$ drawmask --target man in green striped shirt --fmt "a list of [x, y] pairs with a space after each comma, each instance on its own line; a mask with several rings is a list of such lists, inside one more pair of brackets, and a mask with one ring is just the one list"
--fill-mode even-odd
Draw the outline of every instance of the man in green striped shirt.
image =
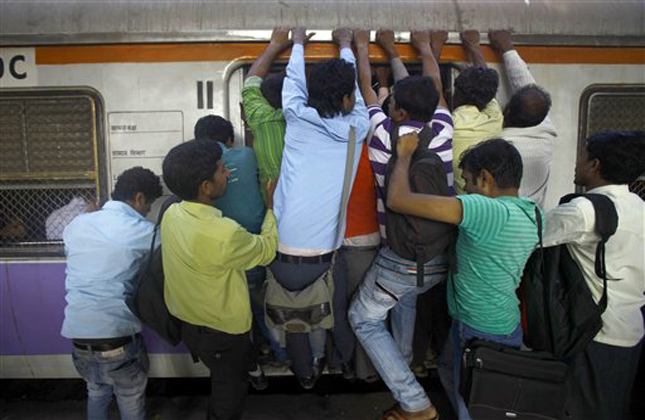
[[457, 263], [448, 283], [448, 303], [453, 322], [449, 339], [443, 352], [439, 370], [441, 380], [460, 420], [470, 419], [466, 406], [458, 391], [460, 362], [464, 346], [470, 339], [479, 338], [518, 348], [522, 345], [519, 304], [516, 293], [525, 264], [538, 242], [537, 206], [531, 199], [518, 197], [523, 167], [520, 154], [512, 144], [501, 139], [488, 140], [470, 148], [462, 156], [459, 165], [468, 195], [445, 197], [411, 193], [408, 181], [409, 167], [412, 154], [417, 147], [418, 139], [416, 134], [402, 137], [397, 145], [398, 157], [388, 192], [388, 207], [397, 212], [457, 225], [459, 232], [456, 248]]
[[267, 76], [274, 60], [292, 44], [288, 37], [289, 29], [275, 29], [272, 34], [270, 43], [262, 54], [253, 64], [247, 75], [242, 92], [245, 120], [250, 127], [254, 136], [253, 147], [258, 165], [260, 186], [262, 195], [266, 203], [267, 192], [266, 188], [268, 180], [277, 180], [280, 172], [280, 167], [284, 145], [286, 123], [282, 113], [282, 102], [281, 95], [284, 73], [274, 74]]

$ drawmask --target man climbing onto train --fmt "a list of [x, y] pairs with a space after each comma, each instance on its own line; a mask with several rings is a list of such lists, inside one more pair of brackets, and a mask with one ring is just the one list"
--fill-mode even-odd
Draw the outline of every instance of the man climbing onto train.
[[[293, 46], [282, 91], [283, 113], [287, 124], [284, 150], [275, 200], [275, 209], [278, 222], [279, 241], [277, 258], [270, 268], [281, 287], [288, 292], [300, 291], [317, 282], [325, 282], [325, 273], [329, 270], [333, 254], [341, 245], [345, 227], [342, 197], [345, 184], [349, 193], [357, 168], [363, 142], [368, 133], [369, 121], [364, 102], [356, 84], [355, 59], [351, 48], [352, 30], [345, 28], [333, 31], [333, 39], [340, 49], [340, 57], [315, 64], [311, 69], [308, 82], [305, 73], [304, 49], [308, 38], [304, 28], [293, 28], [292, 33]], [[326, 330], [315, 325], [311, 332], [287, 332], [287, 350], [292, 361], [292, 368], [301, 385], [307, 389], [312, 388], [325, 367], [324, 348]], [[353, 150], [348, 150], [352, 130], [356, 143]], [[303, 320], [310, 325], [315, 321], [314, 312], [308, 312], [313, 316]], [[353, 169], [346, 175], [346, 167], [349, 162]], [[353, 153], [353, 159], [347, 159], [348, 152]]]
[[547, 91], [537, 85], [526, 64], [518, 54], [511, 39], [510, 32], [506, 30], [489, 31], [488, 37], [492, 47], [502, 56], [505, 66], [506, 72], [512, 91], [512, 96], [504, 110], [504, 120], [503, 127], [500, 137], [512, 143], [517, 149], [522, 157], [524, 169], [519, 193], [519, 197], [528, 197], [543, 207], [549, 179], [550, 169], [557, 134], [554, 126], [548, 114], [551, 107], [551, 98]]
[[[357, 51], [360, 87], [368, 107], [373, 135], [369, 144], [369, 157], [376, 177], [379, 219], [384, 244], [350, 305], [349, 314], [350, 323], [381, 377], [389, 387], [399, 404], [384, 414], [383, 419], [435, 419], [438, 414], [410, 368], [417, 296], [445, 280], [448, 267], [445, 256], [445, 247], [440, 247], [422, 267], [424, 271], [420, 285], [417, 273], [418, 263], [399, 256], [387, 245], [384, 200], [386, 195], [384, 179], [387, 165], [393, 154], [391, 132], [397, 126], [400, 135], [419, 132], [427, 125], [432, 130], [433, 138], [427, 146], [442, 158], [439, 162], [445, 172], [440, 184], [446, 192], [452, 183], [451, 149], [452, 121], [441, 91], [440, 73], [437, 62], [447, 36], [445, 32], [416, 31], [411, 33], [412, 43], [420, 54], [423, 62], [424, 76], [397, 77], [398, 70], [394, 67], [395, 79], [394, 92], [389, 101], [389, 118], [378, 104], [378, 98], [371, 85], [371, 73], [369, 59], [370, 31], [356, 30], [354, 40]], [[377, 38], [392, 62], [398, 56], [392, 31], [377, 31]], [[385, 320], [392, 309], [392, 334], [386, 329]], [[437, 229], [437, 236], [445, 236], [443, 230]]]
[[413, 215], [458, 226], [459, 233], [456, 245], [456, 269], [450, 271], [448, 282], [448, 305], [453, 321], [449, 338], [441, 357], [439, 372], [442, 383], [460, 420], [465, 420], [470, 418], [459, 389], [460, 364], [464, 346], [470, 339], [479, 338], [518, 348], [522, 343], [519, 304], [516, 293], [526, 261], [538, 243], [536, 204], [529, 199], [517, 197], [522, 175], [522, 162], [520, 154], [514, 146], [502, 139], [487, 140], [468, 149], [461, 157], [460, 164], [467, 194], [450, 197], [412, 193], [408, 182], [411, 157], [418, 145], [417, 134], [412, 134], [399, 139], [397, 160], [392, 177], [387, 200], [388, 207], [397, 212]]
[[480, 142], [494, 137], [498, 137], [502, 129], [503, 119], [502, 109], [495, 98], [499, 83], [499, 77], [497, 71], [491, 68], [487, 67], [480, 46], [480, 33], [475, 30], [466, 30], [460, 34], [466, 57], [472, 64], [461, 71], [459, 75], [454, 81], [453, 110], [452, 115], [454, 122], [453, 151], [453, 164], [455, 189], [458, 194], [464, 194], [464, 183], [459, 166], [459, 158], [466, 149]]
[[123, 420], [142, 420], [146, 418], [145, 395], [149, 362], [146, 349], [141, 336], [141, 322], [132, 314], [125, 301], [134, 288], [133, 281], [141, 263], [150, 250], [154, 231], [154, 224], [145, 218], [155, 200], [163, 194], [159, 178], [151, 171], [138, 166], [124, 171], [117, 179], [112, 198], [98, 211], [79, 215], [66, 227], [63, 233], [67, 265], [65, 282], [67, 303], [61, 334], [72, 340], [73, 348], [72, 356], [75, 368], [87, 384], [88, 395], [87, 414], [88, 419], [108, 420], [109, 406], [114, 393]]
[[233, 220], [223, 216], [221, 211], [212, 206], [212, 202], [226, 193], [228, 172], [224, 164], [220, 143], [210, 140], [192, 140], [171, 148], [163, 163], [163, 178], [168, 188], [182, 200], [168, 208], [161, 222], [163, 265], [165, 276], [165, 299], [169, 312], [181, 321], [181, 337], [193, 356], [201, 360], [210, 369], [211, 385], [208, 413], [208, 419], [240, 419], [248, 389], [247, 372], [251, 344], [249, 334], [252, 318], [245, 271], [260, 265], [268, 265], [274, 258], [277, 245], [277, 232], [272, 207], [273, 186], [268, 187], [267, 208], [260, 234], [254, 236]]
[[282, 157], [286, 124], [282, 111], [282, 90], [285, 76], [284, 72], [270, 73], [272, 63], [293, 44], [289, 37], [289, 29], [277, 28], [273, 30], [269, 44], [257, 60], [253, 63], [246, 76], [242, 93], [245, 121], [249, 126], [253, 134], [253, 149], [256, 155], [259, 174], [260, 187], [263, 197], [266, 197], [266, 186], [268, 181], [278, 179]]
[[[614, 204], [618, 217], [617, 230], [606, 243], [604, 257], [607, 281], [607, 308], [602, 314], [602, 328], [582, 352], [573, 356], [571, 390], [568, 409], [573, 419], [608, 420], [629, 418], [630, 402], [645, 332], [641, 309], [645, 303], [645, 203], [639, 196], [629, 191], [629, 185], [645, 172], [645, 132], [629, 132], [609, 131], [596, 134], [587, 139], [576, 162], [574, 182], [588, 193], [606, 195]], [[565, 244], [581, 271], [595, 301], [599, 301], [603, 291], [603, 280], [596, 273], [595, 267], [599, 237], [595, 232], [596, 216], [592, 203], [584, 198], [576, 198], [553, 209], [545, 214], [544, 247]]]

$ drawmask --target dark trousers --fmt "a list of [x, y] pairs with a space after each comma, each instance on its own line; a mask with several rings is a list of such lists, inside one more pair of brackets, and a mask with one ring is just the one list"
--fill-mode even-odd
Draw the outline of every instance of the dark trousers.
[[643, 344], [642, 339], [639, 344], [633, 347], [623, 347], [613, 346], [593, 341], [588, 345], [585, 351], [575, 356], [570, 366], [569, 396], [567, 408], [573, 419], [596, 420], [622, 420], [628, 418], [633, 385]]
[[[329, 269], [331, 263], [297, 263], [283, 262], [276, 259], [270, 266], [270, 268], [277, 282], [288, 291], [296, 291], [303, 290]], [[313, 360], [312, 351], [309, 339], [309, 333], [286, 333], [287, 352], [292, 362], [292, 368], [295, 374], [300, 377], [310, 377], [314, 375], [313, 366]]]
[[334, 286], [333, 306], [334, 314], [334, 327], [333, 331], [334, 349], [332, 356], [331, 364], [336, 366], [342, 363], [346, 363], [354, 359], [357, 376], [360, 379], [374, 378], [377, 373], [367, 355], [359, 343], [357, 343], [347, 317], [348, 305], [357, 289], [378, 253], [378, 247], [352, 247], [344, 246], [339, 249], [333, 270]]
[[426, 352], [429, 346], [434, 350], [438, 356], [441, 352], [447, 339], [451, 324], [451, 318], [448, 313], [447, 300], [446, 282], [442, 282], [417, 297], [417, 310], [415, 324], [413, 347], [413, 359], [412, 364], [415, 366], [422, 365], [425, 358]]
[[192, 355], [197, 357], [210, 369], [211, 391], [207, 420], [232, 420], [241, 418], [243, 411], [243, 404], [248, 391], [247, 372], [251, 344], [248, 332], [240, 335], [229, 334], [211, 329], [182, 322], [181, 336]]

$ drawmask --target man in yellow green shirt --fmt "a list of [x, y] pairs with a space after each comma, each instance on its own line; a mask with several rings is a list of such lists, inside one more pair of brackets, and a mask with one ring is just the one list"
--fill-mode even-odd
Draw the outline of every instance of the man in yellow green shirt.
[[228, 174], [222, 159], [222, 149], [216, 142], [204, 140], [190, 140], [171, 149], [163, 163], [163, 177], [167, 187], [183, 201], [170, 206], [164, 215], [161, 225], [162, 247], [165, 278], [165, 301], [170, 312], [182, 322], [182, 337], [189, 350], [209, 368], [211, 375], [211, 395], [209, 403], [209, 419], [237, 419], [241, 417], [248, 386], [246, 376], [249, 362], [250, 342], [249, 334], [252, 318], [245, 271], [258, 265], [267, 265], [274, 259], [277, 246], [276, 220], [272, 210], [273, 185], [268, 188], [266, 213], [260, 235], [251, 234], [232, 219], [223, 217], [221, 211], [211, 205], [213, 200], [225, 194]]
[[496, 70], [487, 67], [479, 45], [480, 35], [476, 30], [467, 30], [461, 33], [462, 44], [465, 50], [466, 56], [473, 64], [462, 71], [455, 81], [453, 102], [454, 108], [452, 115], [454, 123], [453, 148], [453, 158], [454, 184], [457, 194], [465, 194], [464, 183], [459, 165], [461, 154], [470, 147], [490, 138], [497, 137], [501, 133], [503, 122], [503, 112], [495, 98], [499, 83], [499, 77]]

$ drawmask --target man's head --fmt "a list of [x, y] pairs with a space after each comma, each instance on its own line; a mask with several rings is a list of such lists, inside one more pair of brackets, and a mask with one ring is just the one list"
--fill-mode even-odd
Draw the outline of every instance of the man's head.
[[389, 115], [396, 123], [408, 120], [412, 120], [424, 122], [429, 122], [432, 118], [437, 106], [439, 99], [439, 94], [431, 78], [419, 76], [410, 76], [398, 81], [394, 86], [392, 96], [389, 102]]
[[331, 118], [340, 114], [348, 114], [353, 110], [355, 102], [355, 93], [356, 79], [354, 66], [342, 59], [332, 59], [317, 64], [312, 67], [308, 79], [308, 105], [316, 109], [321, 118]]
[[475, 106], [481, 111], [496, 95], [499, 84], [499, 77], [497, 71], [487, 67], [471, 66], [464, 69], [455, 80], [454, 85], [454, 108], [464, 105], [470, 105]]
[[588, 138], [576, 162], [574, 183], [580, 186], [591, 187], [601, 184], [630, 184], [645, 172], [645, 131], [602, 131]]
[[234, 132], [232, 124], [227, 120], [219, 116], [213, 115], [208, 115], [200, 118], [197, 122], [194, 129], [194, 134], [196, 139], [202, 139], [219, 141], [227, 147], [232, 147], [234, 142]]
[[129, 169], [123, 172], [117, 179], [112, 196], [113, 200], [121, 201], [127, 203], [139, 213], [144, 216], [149, 212], [152, 204], [156, 199], [162, 195], [163, 191], [161, 186], [159, 177], [150, 170], [137, 166]]
[[207, 201], [212, 200], [225, 194], [226, 189], [228, 172], [225, 167], [222, 158], [222, 150], [219, 143], [207, 140], [191, 140], [180, 144], [171, 149], [163, 161], [163, 178], [168, 188], [182, 200], [191, 201]]
[[282, 91], [284, 79], [286, 75], [284, 71], [283, 72], [271, 74], [264, 79], [261, 84], [260, 89], [262, 94], [272, 107], [276, 109], [282, 109]]
[[465, 181], [465, 191], [470, 194], [474, 193], [492, 197], [499, 196], [495, 193], [500, 190], [519, 189], [522, 177], [523, 167], [521, 156], [515, 147], [510, 143], [502, 139], [492, 139], [480, 143], [467, 149], [460, 157], [459, 167], [462, 171], [462, 175]]
[[531, 84], [518, 89], [511, 98], [504, 111], [504, 127], [516, 127], [520, 128], [536, 126], [542, 122], [547, 115], [551, 107], [551, 97], [544, 89], [534, 84]]

